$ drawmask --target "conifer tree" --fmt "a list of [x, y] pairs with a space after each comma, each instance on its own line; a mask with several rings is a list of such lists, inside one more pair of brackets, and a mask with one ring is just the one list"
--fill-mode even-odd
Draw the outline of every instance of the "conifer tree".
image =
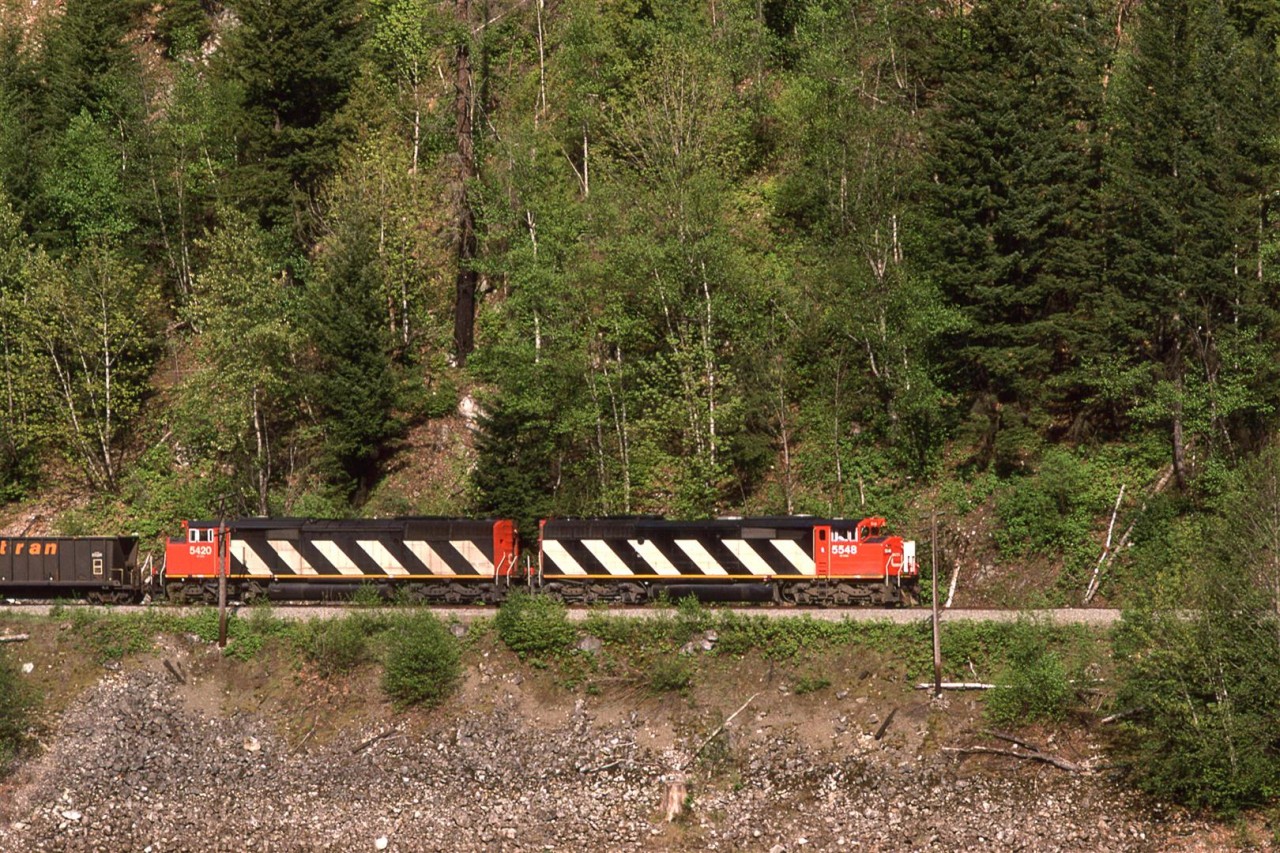
[[233, 5], [240, 21], [220, 55], [222, 76], [236, 81], [241, 90], [240, 117], [232, 131], [238, 143], [238, 162], [232, 177], [235, 197], [243, 207], [257, 211], [262, 226], [288, 235], [304, 246], [314, 230], [314, 211], [321, 182], [336, 166], [338, 137], [333, 117], [345, 102], [358, 69], [357, 62], [363, 31], [356, 0], [237, 0]]
[[948, 342], [959, 387], [989, 395], [999, 404], [1013, 404], [1029, 413], [1072, 400], [1071, 374], [1082, 355], [1078, 340], [1081, 306], [1097, 276], [1096, 197], [1099, 176], [1095, 132], [1102, 91], [1101, 28], [1088, 0], [1063, 3], [992, 0], [947, 21], [940, 93], [929, 138], [930, 168], [924, 227], [932, 275], [948, 300], [962, 311], [967, 323]]
[[1106, 199], [1108, 236], [1106, 286], [1097, 310], [1109, 319], [1110, 374], [1127, 378], [1135, 418], [1165, 430], [1178, 484], [1188, 480], [1187, 444], [1196, 439], [1230, 442], [1230, 423], [1242, 413], [1269, 405], [1251, 390], [1258, 369], [1257, 344], [1271, 314], [1259, 277], [1259, 186], [1264, 175], [1256, 132], [1274, 94], [1259, 90], [1242, 72], [1250, 66], [1240, 40], [1219, 4], [1182, 0], [1154, 0], [1142, 7], [1132, 51], [1117, 69], [1110, 104]]

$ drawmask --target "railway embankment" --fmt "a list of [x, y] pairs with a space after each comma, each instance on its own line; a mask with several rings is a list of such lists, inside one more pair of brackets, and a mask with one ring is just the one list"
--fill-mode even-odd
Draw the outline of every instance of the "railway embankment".
[[[997, 738], [980, 694], [916, 691], [918, 629], [878, 622], [844, 630], [852, 640], [839, 642], [833, 628], [771, 628], [753, 621], [754, 644], [717, 616], [682, 613], [637, 630], [612, 617], [579, 624], [565, 653], [516, 655], [485, 619], [461, 628], [461, 676], [453, 693], [434, 709], [397, 707], [382, 691], [382, 669], [376, 649], [350, 667], [325, 671], [285, 628], [255, 647], [229, 656], [198, 629], [134, 636], [135, 621], [108, 629], [61, 609], [50, 616], [0, 615], [0, 633], [22, 631], [30, 638], [7, 649], [44, 695], [35, 748], [0, 786], [0, 850], [730, 850], [1211, 850], [1249, 837], [1238, 827], [1228, 831], [1136, 794], [1117, 776], [1101, 729], [1083, 714], [1014, 728], [1021, 745]], [[986, 629], [973, 628], [946, 651], [969, 656], [948, 673], [996, 665], [980, 651]], [[1071, 629], [1076, 651], [1102, 641], [1094, 629]], [[1076, 769], [1069, 770], [1029, 756], [1029, 746]]]

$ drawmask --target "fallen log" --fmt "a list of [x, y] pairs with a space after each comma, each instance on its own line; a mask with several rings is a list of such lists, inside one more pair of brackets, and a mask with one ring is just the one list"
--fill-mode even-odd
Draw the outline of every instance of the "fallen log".
[[1104, 725], [1114, 723], [1138, 715], [1145, 710], [1139, 707], [1125, 710], [1105, 717], [1099, 720], [1099, 724]]
[[384, 739], [400, 735], [399, 731], [395, 729], [391, 729], [367, 739], [351, 750], [351, 754], [357, 754], [376, 743]]
[[29, 640], [29, 634], [16, 634], [12, 635], [4, 635], [0, 636], [0, 643], [19, 642], [23, 642]]

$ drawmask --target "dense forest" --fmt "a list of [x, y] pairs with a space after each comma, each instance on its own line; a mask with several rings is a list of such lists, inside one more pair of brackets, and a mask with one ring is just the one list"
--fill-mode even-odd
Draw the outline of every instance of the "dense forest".
[[[883, 513], [921, 531], [926, 507], [954, 517], [989, 506], [1001, 554], [1065, 554], [1069, 584], [1081, 587], [1120, 485], [1129, 489], [1121, 520], [1139, 526], [1128, 560], [1176, 577], [1200, 522], [1240, 490], [1246, 464], [1271, 442], [1280, 414], [1280, 294], [1276, 286], [1280, 8], [1263, 0], [1137, 0], [1041, 2], [545, 0], [72, 0], [4, 6], [0, 47], [0, 463], [4, 499], [19, 502], [59, 489], [86, 496], [61, 524], [165, 532], [181, 517], [227, 514], [498, 513], [532, 523], [545, 514]], [[412, 495], [386, 485], [416, 433], [475, 430], [452, 487]]]
[[[0, 0], [0, 501], [52, 509], [58, 531], [172, 533], [178, 518], [241, 514], [347, 515], [492, 513], [517, 517], [527, 532], [545, 514], [880, 513], [921, 539], [941, 512], [948, 572], [1002, 566], [1011, 604], [1076, 602], [1090, 585], [1108, 602], [1200, 605], [1204, 619], [1137, 618], [1123, 634], [1136, 765], [1152, 788], [1194, 803], [1236, 807], [1280, 791], [1280, 635], [1273, 617], [1280, 602], [1280, 211], [1280, 3], [1254, 0], [389, 0]], [[1111, 528], [1120, 556], [1098, 561]]]

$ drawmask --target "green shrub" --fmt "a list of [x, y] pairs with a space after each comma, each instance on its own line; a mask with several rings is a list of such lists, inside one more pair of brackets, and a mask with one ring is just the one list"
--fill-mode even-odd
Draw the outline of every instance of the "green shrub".
[[349, 672], [368, 660], [368, 646], [364, 621], [352, 617], [312, 622], [304, 642], [304, 655], [315, 667], [320, 676], [326, 678], [336, 674]]
[[1058, 721], [1064, 719], [1075, 699], [1075, 694], [1059, 654], [1042, 649], [1019, 656], [1012, 661], [998, 680], [999, 687], [989, 692], [985, 709], [987, 718], [994, 724], [1008, 726], [1043, 720]]
[[34, 690], [23, 680], [18, 667], [6, 651], [0, 648], [0, 777], [4, 776], [11, 768], [14, 761], [22, 752], [28, 743], [28, 730], [36, 709], [37, 701]]
[[420, 704], [430, 707], [438, 706], [455, 690], [461, 679], [461, 648], [457, 640], [435, 614], [427, 612], [405, 617], [391, 633], [383, 681], [384, 691], [401, 707]]
[[377, 585], [370, 583], [362, 583], [351, 596], [350, 603], [355, 606], [368, 607], [379, 607], [387, 605]]
[[496, 625], [499, 636], [508, 647], [522, 657], [558, 654], [569, 649], [576, 640], [577, 632], [568, 619], [566, 607], [563, 603], [549, 597], [516, 594], [506, 600], [501, 607], [496, 618]]
[[650, 676], [649, 687], [654, 693], [677, 692], [684, 692], [691, 686], [693, 677], [693, 666], [687, 658], [680, 656], [673, 656], [660, 658], [653, 666]]
[[827, 688], [831, 686], [831, 681], [827, 677], [818, 675], [802, 675], [797, 678], [794, 684], [792, 692], [798, 696], [816, 692]]
[[1194, 618], [1169, 614], [1127, 614], [1116, 634], [1115, 657], [1123, 666], [1117, 707], [1133, 713], [1122, 725], [1116, 745], [1129, 764], [1134, 782], [1148, 792], [1194, 807], [1205, 807], [1227, 813], [1273, 800], [1280, 792], [1280, 746], [1275, 735], [1280, 721], [1280, 632], [1274, 614], [1243, 609], [1204, 613]]
[[81, 640], [84, 646], [91, 649], [99, 662], [121, 659], [128, 655], [149, 650], [153, 644], [153, 637], [169, 625], [171, 621], [165, 616], [150, 612], [126, 615], [102, 612], [84, 608], [75, 608], [70, 611], [72, 629]]

